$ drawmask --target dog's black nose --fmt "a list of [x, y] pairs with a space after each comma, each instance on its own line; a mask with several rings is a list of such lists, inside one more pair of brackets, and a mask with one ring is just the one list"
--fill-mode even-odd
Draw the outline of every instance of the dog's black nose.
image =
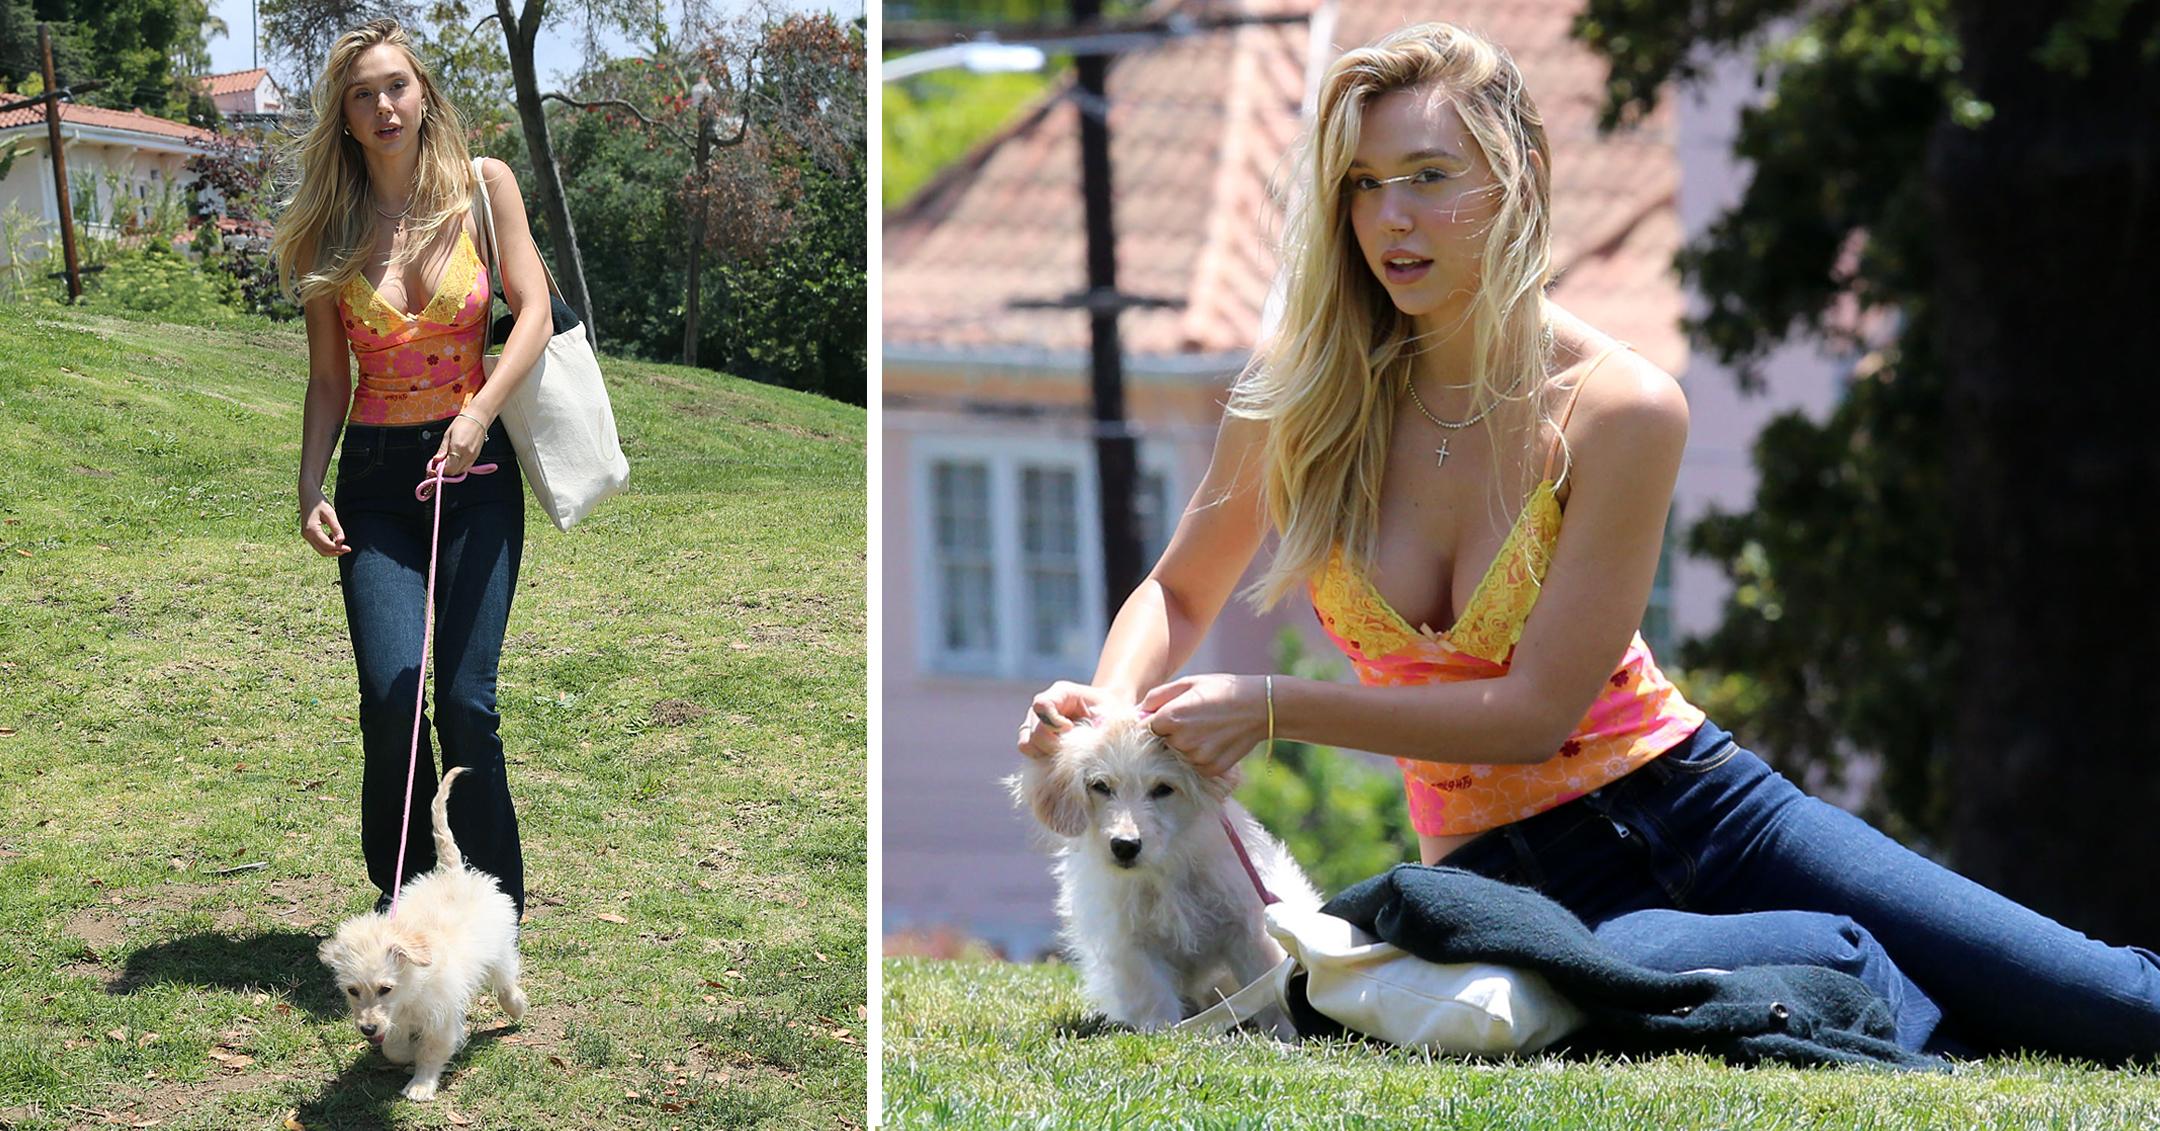
[[361, 1024], [357, 1027], [363, 1035], [371, 1037], [375, 1035], [378, 1027], [371, 1024]]
[[1140, 853], [1142, 846], [1141, 840], [1134, 838], [1113, 838], [1110, 842], [1111, 851], [1116, 860], [1121, 863], [1131, 863]]

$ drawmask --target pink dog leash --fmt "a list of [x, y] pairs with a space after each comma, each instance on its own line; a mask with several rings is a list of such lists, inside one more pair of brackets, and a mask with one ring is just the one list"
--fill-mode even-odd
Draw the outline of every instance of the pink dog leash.
[[425, 502], [432, 498], [435, 502], [423, 624], [423, 642], [419, 666], [419, 679], [397, 860], [388, 917], [395, 918], [401, 892], [403, 868], [410, 825], [410, 808], [416, 776], [418, 743], [423, 718], [426, 680], [432, 640], [433, 598], [439, 556], [440, 522], [442, 511], [442, 485], [464, 481], [470, 475], [494, 473], [499, 466], [492, 463], [471, 466], [465, 473], [450, 477], [442, 476], [444, 460], [439, 457], [428, 460], [428, 476], [415, 488], [416, 499]]
[[1240, 862], [1255, 888], [1264, 906], [1277, 904], [1281, 900], [1267, 888], [1250, 858], [1241, 837], [1237, 832], [1227, 813], [1221, 816], [1222, 824]]

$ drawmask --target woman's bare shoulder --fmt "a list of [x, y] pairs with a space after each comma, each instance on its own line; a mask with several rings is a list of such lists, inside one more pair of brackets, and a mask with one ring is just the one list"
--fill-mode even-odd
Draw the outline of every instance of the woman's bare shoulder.
[[1573, 378], [1575, 403], [1567, 428], [1569, 439], [1579, 449], [1615, 434], [1623, 435], [1630, 447], [1648, 441], [1684, 446], [1688, 423], [1688, 406], [1679, 381], [1662, 367], [1629, 347], [1615, 350]]

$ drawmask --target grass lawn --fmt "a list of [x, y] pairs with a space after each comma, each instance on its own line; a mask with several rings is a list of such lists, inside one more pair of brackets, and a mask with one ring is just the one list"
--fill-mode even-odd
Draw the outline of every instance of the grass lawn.
[[1782, 1068], [1735, 1069], [1702, 1057], [1676, 1056], [1641, 1062], [1573, 1061], [1549, 1057], [1520, 1062], [1465, 1063], [1364, 1043], [1315, 1040], [1292, 1046], [1257, 1037], [1204, 1039], [1114, 1032], [1086, 1012], [1074, 970], [1053, 964], [895, 959], [884, 961], [883, 1116], [890, 1127], [1175, 1128], [1392, 1127], [1471, 1129], [1804, 1129], [2007, 1128], [2120, 1129], [2160, 1127], [2160, 1075], [2151, 1070], [2109, 1071], [2041, 1058], [1966, 1063], [1949, 1075]]
[[408, 1073], [366, 1049], [314, 951], [333, 923], [372, 904], [358, 843], [358, 702], [334, 567], [298, 539], [294, 497], [305, 352], [300, 328], [245, 321], [213, 330], [50, 308], [0, 308], [0, 945], [0, 1127], [613, 1128], [861, 1125], [865, 1103], [865, 414], [859, 409], [687, 368], [621, 361], [606, 365], [634, 484], [567, 536], [534, 513], [501, 668], [500, 702], [530, 886], [523, 950], [531, 1013], [515, 1025], [484, 999], [437, 1102], [415, 1105], [396, 1096]]

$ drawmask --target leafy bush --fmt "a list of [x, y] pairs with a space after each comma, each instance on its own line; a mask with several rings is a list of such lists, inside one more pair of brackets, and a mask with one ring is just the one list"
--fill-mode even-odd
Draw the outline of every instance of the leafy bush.
[[89, 276], [89, 292], [94, 302], [150, 314], [175, 322], [216, 322], [236, 312], [229, 302], [229, 287], [192, 264], [166, 244], [150, 244], [139, 251], [117, 252], [106, 259], [103, 270]]

